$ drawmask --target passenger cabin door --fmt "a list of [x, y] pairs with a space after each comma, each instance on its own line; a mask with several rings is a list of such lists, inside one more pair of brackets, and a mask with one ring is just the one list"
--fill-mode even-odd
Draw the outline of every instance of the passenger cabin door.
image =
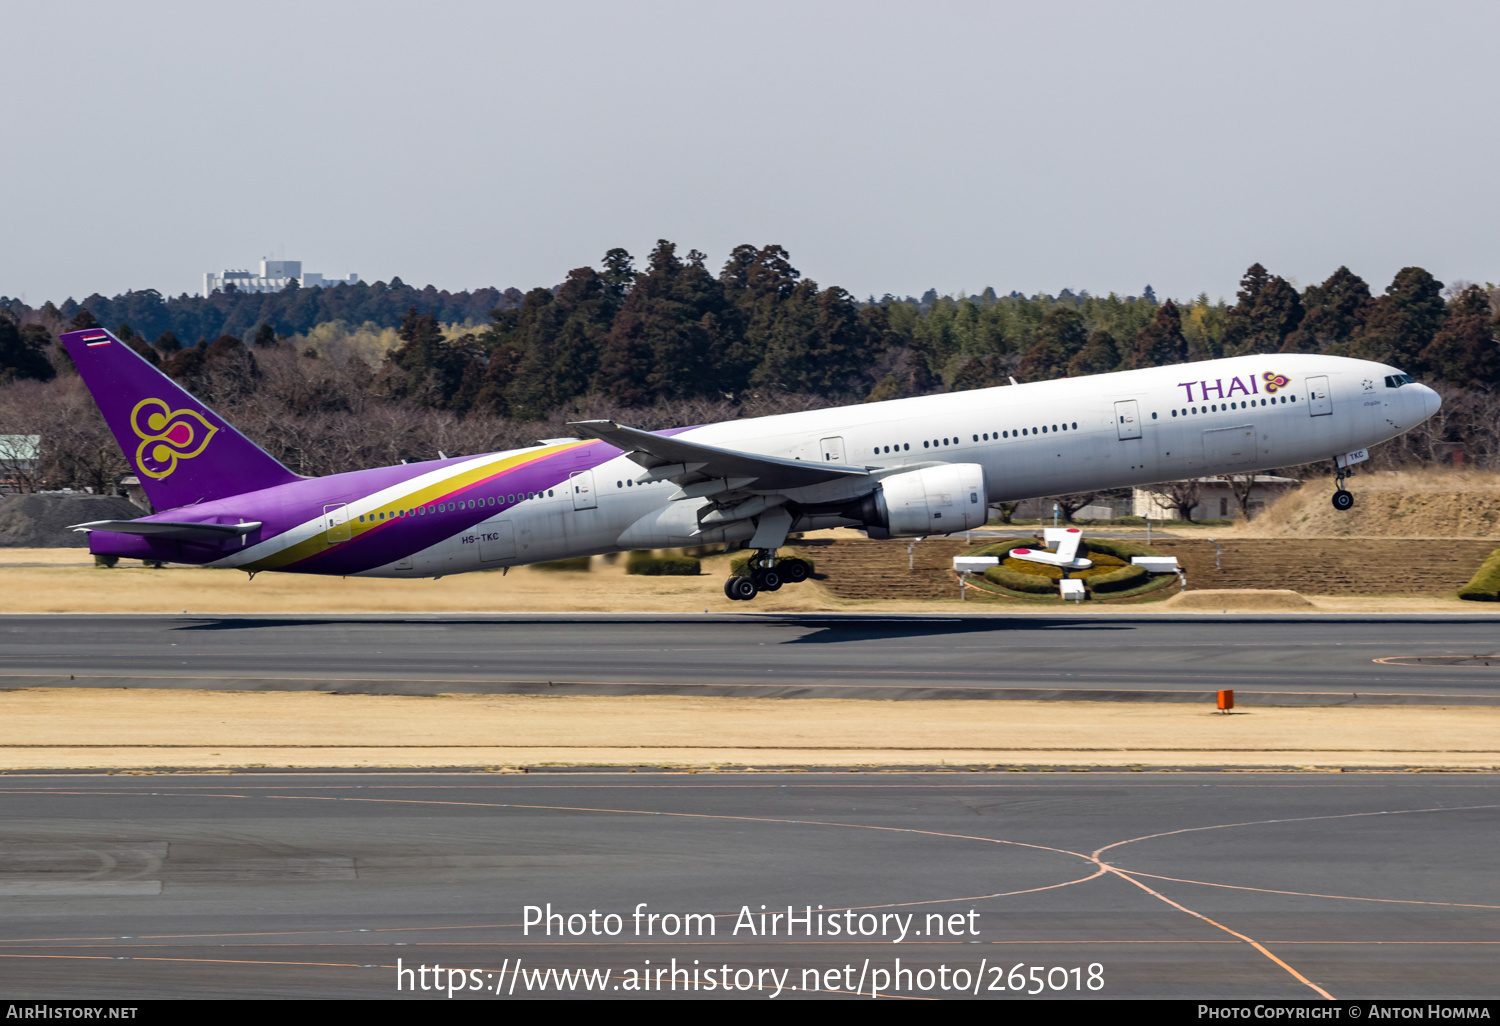
[[349, 517], [347, 505], [342, 503], [324, 505], [324, 524], [328, 543], [337, 543], [349, 540], [350, 536]]
[[1307, 379], [1307, 396], [1310, 415], [1315, 416], [1331, 415], [1332, 411], [1331, 396], [1327, 376], [1315, 376]]
[[1127, 400], [1114, 402], [1116, 423], [1119, 440], [1138, 439], [1142, 437], [1142, 432], [1138, 404], [1137, 400]]
[[592, 469], [574, 473], [570, 475], [570, 483], [575, 511], [597, 508], [597, 502], [594, 490], [594, 478]]
[[841, 463], [845, 462], [844, 451], [844, 441], [842, 437], [822, 438], [821, 443], [822, 458], [826, 462], [834, 462]]

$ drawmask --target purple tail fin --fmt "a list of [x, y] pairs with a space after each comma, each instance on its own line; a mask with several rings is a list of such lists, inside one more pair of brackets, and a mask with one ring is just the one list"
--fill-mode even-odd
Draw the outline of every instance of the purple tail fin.
[[100, 328], [62, 334], [62, 341], [151, 502], [158, 511], [239, 494], [293, 481], [299, 478], [109, 332]]

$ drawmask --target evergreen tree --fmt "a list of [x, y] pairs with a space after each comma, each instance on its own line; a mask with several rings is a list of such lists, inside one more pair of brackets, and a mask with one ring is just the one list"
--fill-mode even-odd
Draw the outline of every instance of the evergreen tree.
[[1186, 340], [1182, 334], [1180, 314], [1177, 307], [1170, 299], [1159, 307], [1152, 323], [1141, 329], [1133, 339], [1124, 369], [1132, 369], [1167, 365], [1185, 362], [1188, 356]]
[[1420, 267], [1407, 267], [1398, 272], [1385, 294], [1375, 300], [1364, 323], [1350, 338], [1349, 356], [1387, 363], [1407, 370], [1420, 371], [1419, 358], [1441, 328], [1446, 309], [1441, 294], [1443, 285], [1429, 273]]
[[20, 327], [9, 310], [0, 310], [0, 384], [19, 379], [50, 380], [56, 375], [56, 371], [46, 357], [46, 348], [51, 341], [50, 335], [39, 325]]
[[402, 344], [387, 355], [382, 375], [384, 390], [392, 397], [406, 399], [422, 406], [447, 409], [458, 393], [470, 360], [478, 355], [472, 336], [465, 336], [452, 345], [445, 339], [433, 313], [420, 313], [415, 306], [409, 308], [397, 333]]
[[1306, 314], [1298, 328], [1287, 337], [1281, 348], [1282, 352], [1327, 353], [1346, 356], [1350, 339], [1363, 324], [1373, 301], [1367, 284], [1344, 265], [1319, 285], [1308, 286], [1302, 298]]
[[1070, 361], [1068, 367], [1069, 376], [1084, 376], [1111, 372], [1119, 366], [1120, 360], [1119, 348], [1110, 332], [1100, 330], [1093, 333], [1085, 345]]
[[182, 345], [175, 334], [169, 330], [161, 332], [153, 346], [163, 360], [170, 358], [182, 349]]
[[1237, 294], [1238, 302], [1228, 313], [1222, 343], [1224, 356], [1279, 352], [1288, 337], [1301, 323], [1304, 313], [1301, 300], [1294, 288], [1280, 276], [1271, 276], [1261, 264], [1255, 263], [1246, 271]]
[[595, 389], [627, 405], [642, 405], [657, 400], [703, 395], [715, 386], [714, 357], [731, 338], [724, 325], [733, 319], [722, 288], [703, 266], [703, 254], [691, 250], [686, 263], [677, 256], [675, 244], [659, 239], [644, 273], [638, 273], [611, 327], [595, 378]]
[[1074, 307], [1058, 305], [1053, 307], [1045, 313], [1033, 337], [1033, 341], [1017, 369], [1016, 374], [1020, 380], [1028, 382], [1066, 377], [1070, 360], [1080, 353], [1086, 345], [1087, 335], [1083, 316]]
[[484, 347], [491, 351], [507, 346], [515, 355], [500, 357], [515, 364], [506, 393], [506, 406], [516, 416], [541, 420], [551, 411], [587, 393], [600, 364], [601, 354], [623, 294], [591, 267], [575, 268], [556, 292], [541, 288], [528, 293], [518, 310], [494, 312], [494, 324], [484, 337]]
[[1470, 285], [1449, 303], [1446, 322], [1421, 354], [1421, 363], [1442, 380], [1458, 385], [1500, 385], [1500, 317], [1492, 312], [1488, 293], [1479, 285]]

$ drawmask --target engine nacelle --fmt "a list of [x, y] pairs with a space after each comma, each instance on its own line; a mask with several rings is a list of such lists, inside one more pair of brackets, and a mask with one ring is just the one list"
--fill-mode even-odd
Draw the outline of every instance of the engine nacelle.
[[916, 537], [957, 532], [982, 527], [988, 519], [988, 509], [983, 467], [972, 462], [925, 468], [883, 478], [877, 490], [861, 504], [861, 516], [875, 537], [883, 532], [892, 537]]

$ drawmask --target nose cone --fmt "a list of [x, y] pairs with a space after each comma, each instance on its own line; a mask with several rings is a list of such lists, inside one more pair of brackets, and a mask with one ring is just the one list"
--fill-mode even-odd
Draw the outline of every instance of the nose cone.
[[1441, 406], [1441, 398], [1436, 391], [1425, 385], [1417, 384], [1413, 386], [1420, 397], [1423, 411], [1421, 419], [1425, 421], [1437, 413]]

